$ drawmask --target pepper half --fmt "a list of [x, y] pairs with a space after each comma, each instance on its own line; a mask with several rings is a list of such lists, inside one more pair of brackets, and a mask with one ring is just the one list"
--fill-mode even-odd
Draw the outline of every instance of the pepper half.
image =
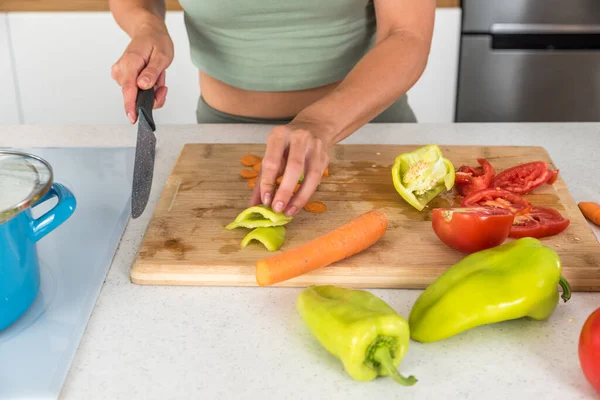
[[385, 302], [369, 292], [327, 285], [325, 286], [310, 286], [299, 294], [297, 301], [297, 309], [311, 333], [326, 350], [341, 360], [347, 373], [356, 381], [370, 381], [379, 376], [390, 376], [399, 384], [407, 386], [414, 385], [417, 381], [414, 376], [404, 377], [396, 370], [408, 349], [410, 334], [408, 322]]
[[276, 213], [270, 208], [263, 205], [259, 205], [250, 207], [241, 212], [235, 219], [235, 220], [226, 226], [226, 229], [230, 230], [242, 227], [245, 228], [254, 228], [280, 226], [285, 225], [291, 221], [294, 217], [288, 217], [283, 213]]
[[420, 211], [435, 197], [445, 190], [449, 190], [454, 186], [455, 180], [455, 169], [452, 163], [448, 159], [444, 158], [441, 149], [436, 145], [427, 145], [411, 152], [404, 153], [397, 156], [392, 168], [392, 177], [394, 186], [397, 192], [411, 205], [415, 208]]
[[557, 306], [559, 299], [558, 283], [563, 288], [562, 298], [565, 302], [569, 300], [572, 290], [567, 280], [561, 276], [561, 262], [557, 253], [534, 238], [526, 237], [491, 248], [470, 254], [449, 268], [422, 292], [414, 304], [409, 317], [412, 339], [421, 342], [432, 342], [442, 340], [479, 326], [525, 317], [535, 320], [543, 320], [549, 318]]
[[275, 251], [279, 249], [284, 243], [286, 230], [284, 226], [276, 226], [272, 227], [262, 227], [256, 228], [247, 234], [243, 239], [241, 243], [241, 247], [244, 248], [253, 240], [256, 240], [263, 244], [267, 250], [271, 251]]

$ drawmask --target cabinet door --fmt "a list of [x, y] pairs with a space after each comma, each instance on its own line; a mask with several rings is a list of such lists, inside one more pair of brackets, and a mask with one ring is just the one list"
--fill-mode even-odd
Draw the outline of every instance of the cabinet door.
[[12, 59], [9, 33], [7, 19], [7, 15], [3, 13], [0, 16], [0, 86], [1, 90], [0, 101], [0, 124], [19, 124], [18, 99], [15, 88], [15, 77], [12, 65]]
[[[23, 108], [24, 122], [32, 124], [128, 124], [124, 111], [120, 87], [112, 79], [110, 74], [112, 65], [122, 54], [130, 39], [118, 26], [109, 12], [66, 13], [13, 13], [8, 16], [14, 46], [16, 70]], [[175, 43], [175, 59], [167, 71], [167, 84], [169, 91], [165, 107], [154, 112], [158, 123], [195, 123], [195, 106], [199, 94], [197, 73], [190, 60], [182, 12], [169, 12], [167, 22]]]
[[409, 102], [417, 117], [418, 122], [431, 123], [447, 123], [454, 122], [456, 95], [461, 17], [461, 10], [457, 8], [437, 8], [436, 13], [436, 18], [431, 49], [427, 67], [419, 80], [408, 92]]

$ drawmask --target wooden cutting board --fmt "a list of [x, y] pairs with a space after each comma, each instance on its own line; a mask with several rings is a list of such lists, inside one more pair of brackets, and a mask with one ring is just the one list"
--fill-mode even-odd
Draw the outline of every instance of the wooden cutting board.
[[[239, 244], [249, 229], [225, 230], [225, 226], [247, 207], [251, 192], [245, 179], [241, 178], [241, 158], [248, 153], [264, 155], [264, 145], [250, 144], [187, 144], [183, 149], [167, 181], [131, 271], [131, 278], [134, 283], [160, 285], [237, 286], [256, 286], [255, 264], [258, 259], [271, 255], [258, 242], [242, 249]], [[441, 195], [420, 212], [408, 205], [394, 189], [391, 177], [391, 166], [396, 155], [421, 147], [409, 145], [336, 145], [331, 154], [329, 173], [311, 199], [325, 202], [329, 210], [323, 214], [299, 213], [287, 227], [286, 240], [281, 250], [297, 246], [324, 234], [372, 208], [385, 208], [389, 216], [389, 227], [383, 238], [368, 250], [335, 264], [279, 284], [276, 286], [304, 286], [312, 284], [330, 284], [369, 288], [424, 288], [464, 256], [441, 243], [431, 228], [431, 207], [458, 206], [459, 200], [452, 190]], [[563, 233], [542, 240], [558, 252], [563, 263], [564, 273], [575, 291], [600, 291], [600, 245], [560, 176], [552, 186], [545, 185], [526, 197], [535, 205], [553, 207], [571, 220], [571, 224]], [[519, 163], [540, 160], [553, 164], [543, 147], [518, 147], [440, 146], [444, 154], [457, 168], [462, 164], [476, 165], [477, 157], [486, 157], [498, 172]]]

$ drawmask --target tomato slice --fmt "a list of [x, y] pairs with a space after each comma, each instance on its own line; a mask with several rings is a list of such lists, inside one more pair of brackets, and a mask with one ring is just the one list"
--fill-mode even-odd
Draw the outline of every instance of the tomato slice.
[[592, 312], [583, 325], [580, 335], [578, 346], [578, 355], [582, 371], [586, 379], [600, 395], [600, 307]]
[[480, 166], [475, 168], [465, 165], [463, 165], [456, 171], [455, 186], [459, 194], [463, 196], [466, 196], [473, 192], [488, 188], [494, 177], [495, 173], [494, 169], [487, 159], [480, 158], [476, 159]]
[[565, 230], [570, 225], [570, 220], [565, 218], [554, 208], [534, 206], [527, 214], [521, 215], [517, 215], [514, 220], [512, 228], [509, 235], [512, 238], [532, 237], [539, 238], [555, 235]]
[[526, 214], [531, 208], [531, 204], [524, 198], [516, 194], [506, 190], [489, 188], [473, 192], [462, 199], [461, 206], [464, 207], [474, 207], [472, 206], [502, 208], [510, 211], [514, 214]]
[[451, 248], [464, 253], [471, 253], [500, 245], [507, 239], [512, 226], [514, 215], [508, 210], [501, 208], [479, 207], [467, 208], [437, 208], [432, 210], [432, 228], [440, 240]]
[[546, 183], [552, 184], [556, 180], [559, 170], [550, 170], [547, 163], [540, 161], [536, 161], [515, 166], [500, 172], [492, 181], [490, 185], [491, 188], [498, 188], [510, 191], [517, 194], [525, 194], [530, 192], [534, 189]]

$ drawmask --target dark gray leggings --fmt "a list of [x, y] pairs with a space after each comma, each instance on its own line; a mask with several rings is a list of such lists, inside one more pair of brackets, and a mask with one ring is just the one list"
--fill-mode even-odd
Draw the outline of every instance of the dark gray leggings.
[[[273, 124], [282, 125], [290, 122], [292, 118], [277, 119], [261, 118], [257, 118], [233, 115], [215, 109], [208, 105], [200, 95], [199, 97], [196, 112], [196, 118], [198, 123], [206, 124], [219, 123], [245, 123], [268, 124]], [[417, 122], [415, 114], [408, 103], [407, 96], [404, 95], [398, 100], [370, 122], [374, 123], [388, 123]]]

